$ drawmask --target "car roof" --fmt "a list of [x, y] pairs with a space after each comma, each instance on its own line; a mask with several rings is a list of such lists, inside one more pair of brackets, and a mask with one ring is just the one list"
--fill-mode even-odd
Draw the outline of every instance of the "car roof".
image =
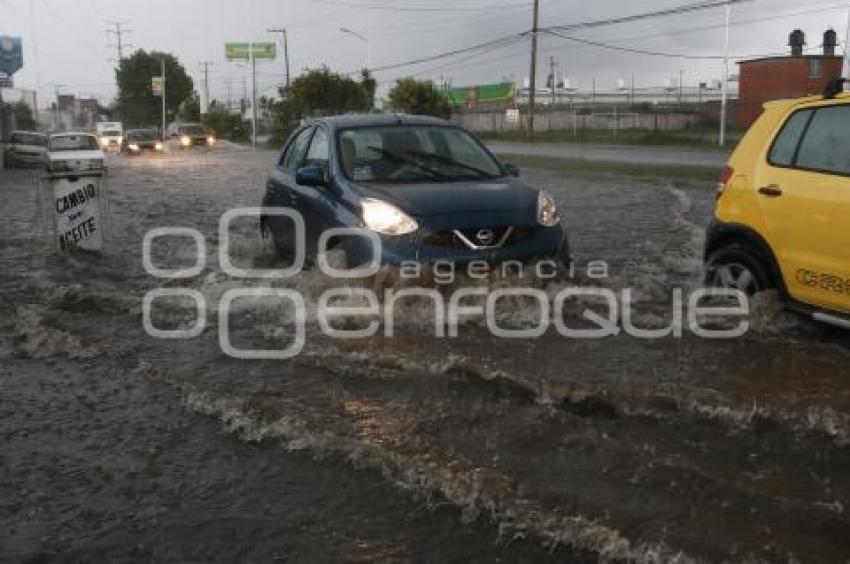
[[307, 123], [313, 124], [318, 123], [322, 123], [333, 129], [340, 129], [360, 127], [400, 125], [452, 125], [447, 121], [436, 117], [395, 113], [383, 114], [349, 114], [325, 117], [313, 118]]
[[55, 133], [50, 135], [50, 138], [67, 137], [77, 137], [82, 136], [95, 137], [95, 135], [91, 133], [85, 132], [62, 132], [60, 133]]
[[22, 134], [31, 135], [35, 135], [43, 137], [46, 137], [46, 135], [40, 132], [35, 131], [21, 130], [15, 130], [17, 131], [12, 131], [10, 135]]

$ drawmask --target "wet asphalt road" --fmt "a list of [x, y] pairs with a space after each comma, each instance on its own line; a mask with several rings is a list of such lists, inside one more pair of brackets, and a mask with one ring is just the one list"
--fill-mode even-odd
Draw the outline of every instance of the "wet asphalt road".
[[[412, 302], [399, 310], [396, 337], [339, 342], [322, 336], [309, 316], [306, 350], [292, 361], [243, 361], [224, 356], [216, 338], [216, 301], [227, 288], [261, 286], [260, 281], [230, 279], [216, 263], [218, 216], [228, 208], [257, 204], [273, 154], [223, 146], [209, 153], [149, 160], [115, 159], [112, 164], [113, 239], [105, 256], [56, 257], [45, 248], [26, 171], [0, 172], [0, 189], [8, 214], [0, 235], [0, 429], [6, 446], [0, 460], [0, 546], [4, 560], [117, 558], [190, 560], [281, 559], [523, 560], [562, 559], [845, 561], [850, 555], [847, 537], [850, 478], [847, 336], [782, 312], [768, 295], [753, 305], [748, 334], [731, 342], [685, 338], [573, 340], [550, 334], [535, 340], [496, 339], [473, 319], [456, 339], [435, 339], [429, 302]], [[637, 323], [660, 328], [671, 320], [671, 294], [699, 286], [701, 233], [711, 214], [712, 183], [677, 179], [635, 179], [620, 175], [528, 170], [526, 178], [556, 195], [580, 264], [574, 280], [536, 285], [551, 293], [573, 284], [632, 290], [638, 296]], [[147, 229], [168, 225], [195, 227], [207, 237], [208, 266], [198, 278], [165, 284], [199, 290], [209, 301], [208, 329], [189, 341], [156, 341], [141, 330], [140, 301], [146, 291], [160, 285], [141, 269], [141, 241]], [[288, 310], [261, 301], [243, 306], [230, 324], [234, 342], [247, 347], [279, 347], [291, 338]], [[278, 264], [268, 245], [257, 239], [254, 223], [235, 224], [234, 260], [261, 267]], [[299, 290], [313, 305], [323, 290], [341, 284], [313, 271], [276, 285]], [[164, 303], [153, 314], [158, 327], [190, 327], [192, 309], [177, 301]], [[189, 241], [176, 238], [154, 249], [162, 265], [192, 262]], [[536, 312], [520, 300], [503, 312], [506, 322], [526, 325]], [[590, 280], [581, 267], [594, 259], [610, 263], [610, 277]], [[358, 285], [378, 289], [398, 287], [395, 273], [385, 272]], [[494, 277], [486, 282], [463, 280], [455, 285], [522, 286], [529, 281]], [[566, 316], [579, 320], [580, 302]]]

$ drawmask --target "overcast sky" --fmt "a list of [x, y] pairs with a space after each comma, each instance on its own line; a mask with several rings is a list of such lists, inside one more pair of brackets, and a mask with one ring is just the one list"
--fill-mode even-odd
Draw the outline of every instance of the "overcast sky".
[[[120, 21], [130, 30], [125, 39], [130, 49], [163, 50], [175, 53], [201, 88], [201, 61], [213, 61], [209, 85], [213, 98], [240, 97], [248, 69], [224, 59], [224, 41], [274, 40], [267, 27], [289, 28], [291, 68], [294, 76], [303, 69], [326, 65], [335, 71], [350, 72], [367, 65], [367, 45], [339, 30], [347, 26], [370, 40], [373, 68], [459, 49], [531, 28], [531, 0], [146, 0], [133, 2], [110, 0], [0, 0], [0, 33], [23, 37], [26, 67], [14, 77], [18, 88], [41, 88], [40, 104], [49, 103], [59, 83], [62, 93], [93, 94], [106, 103], [115, 96], [114, 75], [115, 37], [104, 32], [111, 22]], [[668, 81], [676, 82], [682, 70], [686, 85], [721, 78], [721, 62], [710, 59], [686, 59], [625, 53], [573, 43], [560, 38], [541, 36], [541, 83], [545, 80], [550, 56], [554, 56], [560, 69], [576, 87], [588, 87], [595, 76], [598, 88], [611, 88], [634, 73], [637, 87], [664, 85]], [[809, 52], [819, 52], [824, 30], [833, 26], [844, 43], [848, 8], [847, 1], [754, 0], [734, 7], [730, 52], [735, 57], [786, 53], [789, 31], [798, 26], [806, 32]], [[632, 48], [679, 55], [721, 56], [723, 43], [723, 8], [705, 11], [571, 33], [585, 39]], [[382, 93], [399, 76], [414, 75], [439, 81], [442, 76], [456, 86], [503, 81], [506, 77], [520, 83], [528, 76], [529, 43], [521, 41], [503, 47], [378, 73]], [[684, 4], [692, 0], [541, 0], [541, 26], [562, 25], [634, 14]], [[258, 64], [259, 93], [271, 94], [284, 77], [283, 59]]]

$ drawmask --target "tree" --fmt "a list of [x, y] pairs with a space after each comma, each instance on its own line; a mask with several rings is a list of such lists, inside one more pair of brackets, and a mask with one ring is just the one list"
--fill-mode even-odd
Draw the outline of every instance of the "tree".
[[210, 104], [208, 113], [203, 116], [203, 124], [216, 138], [227, 139], [233, 141], [244, 141], [248, 139], [249, 133], [247, 123], [242, 120], [241, 114], [235, 114], [227, 110], [225, 105], [213, 100]]
[[160, 123], [162, 109], [160, 97], [153, 95], [151, 78], [161, 76], [161, 60], [165, 60], [166, 103], [167, 119], [173, 118], [184, 101], [193, 95], [193, 82], [175, 56], [170, 54], [153, 51], [148, 53], [141, 49], [121, 61], [116, 73], [118, 89], [117, 113], [129, 127], [146, 126]]
[[18, 101], [12, 105], [12, 111], [14, 115], [16, 127], [19, 130], [23, 130], [32, 131], [37, 129], [37, 124], [30, 107], [24, 101]]
[[289, 89], [283, 88], [279, 89], [280, 99], [271, 105], [271, 112], [273, 120], [273, 133], [269, 144], [279, 145], [297, 125], [300, 119], [317, 115], [334, 115], [352, 112], [361, 112], [370, 110], [369, 94], [362, 84], [348, 77], [332, 72], [326, 66], [308, 72], [295, 79]]
[[299, 77], [293, 82], [289, 93], [293, 107], [298, 117], [306, 117], [318, 114], [333, 115], [357, 111], [366, 111], [369, 107], [368, 94], [361, 84], [352, 79], [330, 71], [326, 66], [322, 68], [310, 71]]
[[200, 102], [199, 96], [194, 92], [190, 97], [185, 99], [180, 106], [177, 113], [177, 118], [181, 121], [197, 123], [201, 121]]
[[448, 117], [451, 112], [451, 106], [444, 96], [438, 91], [432, 81], [419, 81], [413, 78], [399, 79], [389, 93], [389, 99], [394, 110], [410, 114], [429, 115], [441, 117]]
[[370, 110], [374, 108], [377, 86], [377, 82], [368, 69], [363, 69], [361, 72], [361, 84], [366, 91], [368, 96]]

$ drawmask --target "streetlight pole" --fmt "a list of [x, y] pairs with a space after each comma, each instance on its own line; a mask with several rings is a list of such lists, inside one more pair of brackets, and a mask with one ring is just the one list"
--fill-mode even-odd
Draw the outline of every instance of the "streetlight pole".
[[368, 38], [365, 37], [361, 34], [354, 31], [348, 28], [340, 27], [340, 31], [347, 34], [351, 35], [366, 44], [367, 48], [367, 64], [366, 68], [371, 70], [372, 64], [372, 52], [371, 43]]
[[162, 132], [161, 132], [163, 143], [165, 142], [166, 129], [167, 125], [166, 123], [167, 119], [166, 112], [166, 84], [165, 59], [163, 56], [161, 59], [161, 72], [162, 82], [161, 86], [162, 90], [161, 92], [162, 106]]
[[286, 86], [288, 90], [290, 86], [290, 67], [289, 63], [288, 42], [287, 30], [284, 28], [269, 28], [266, 32], [273, 33], [278, 33], [282, 34], [283, 42], [285, 63], [286, 81]]
[[725, 5], [725, 36], [724, 45], [723, 68], [722, 98], [721, 103], [720, 129], [719, 138], [719, 145], [724, 148], [726, 140], [726, 128], [728, 97], [728, 85], [729, 79], [728, 72], [729, 46], [731, 11], [731, 4]]

